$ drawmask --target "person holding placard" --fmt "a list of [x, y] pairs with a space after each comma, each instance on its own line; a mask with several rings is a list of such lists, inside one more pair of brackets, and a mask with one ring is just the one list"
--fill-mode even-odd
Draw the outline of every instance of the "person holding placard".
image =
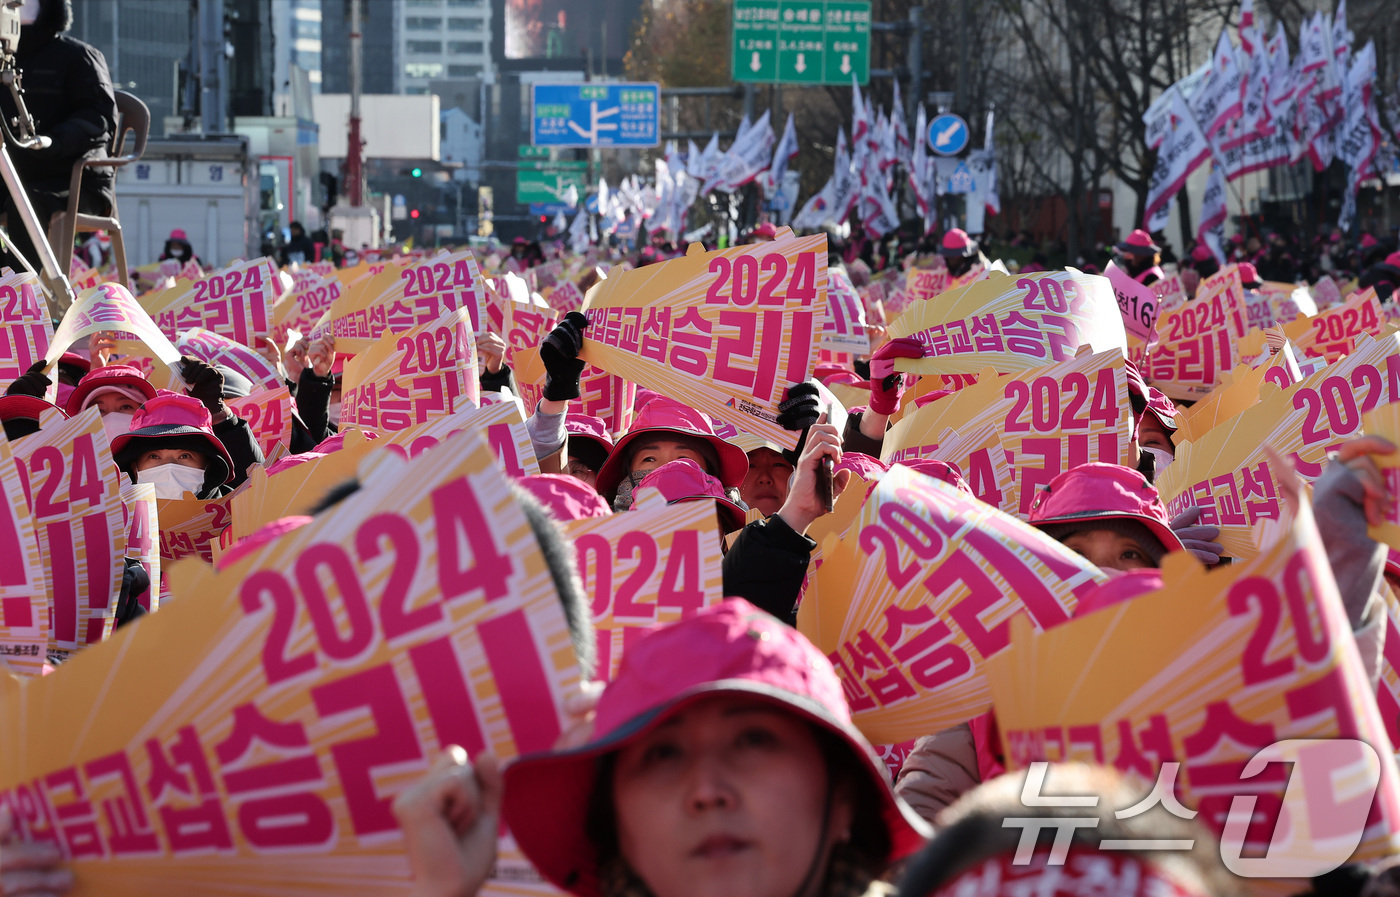
[[624, 656], [621, 670], [599, 699], [593, 736], [578, 748], [520, 757], [503, 772], [489, 752], [469, 762], [462, 748], [450, 748], [423, 779], [400, 794], [394, 803], [419, 897], [477, 894], [495, 861], [496, 832], [503, 819], [526, 856], [550, 883], [580, 897], [650, 894], [659, 897], [857, 897], [868, 892], [889, 865], [918, 851], [931, 831], [891, 791], [883, 768], [851, 720], [840, 683], [829, 660], [800, 634], [742, 600], [731, 599], [642, 638]]
[[1124, 260], [1124, 268], [1128, 275], [1141, 284], [1147, 286], [1165, 278], [1165, 273], [1161, 267], [1161, 249], [1153, 240], [1150, 234], [1142, 229], [1135, 229], [1126, 239], [1115, 245], [1115, 249]]
[[989, 264], [986, 256], [981, 253], [978, 243], [960, 228], [952, 228], [943, 235], [939, 253], [946, 261], [950, 282], [971, 273], [976, 269], [985, 269]]
[[119, 435], [112, 441], [112, 454], [117, 466], [135, 483], [152, 483], [159, 499], [178, 499], [191, 492], [198, 499], [216, 498], [232, 491], [230, 483], [234, 477], [234, 462], [225, 446], [215, 434], [208, 410], [194, 398], [162, 390], [155, 398], [143, 404], [133, 417], [130, 431]]

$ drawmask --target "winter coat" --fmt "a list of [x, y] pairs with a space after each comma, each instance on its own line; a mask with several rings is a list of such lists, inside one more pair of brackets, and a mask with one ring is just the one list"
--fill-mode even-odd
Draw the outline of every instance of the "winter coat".
[[[109, 71], [101, 51], [65, 33], [72, 25], [70, 0], [42, 0], [36, 23], [23, 27], [16, 58], [21, 74], [26, 108], [34, 119], [37, 132], [52, 139], [52, 146], [42, 150], [9, 150], [22, 181], [30, 193], [67, 194], [73, 166], [79, 158], [107, 158], [107, 147], [116, 129], [116, 103]], [[115, 198], [113, 169], [90, 169], [84, 174], [83, 193], [101, 195], [100, 208], [110, 209]], [[0, 91], [0, 110], [8, 120], [16, 112], [8, 91]]]

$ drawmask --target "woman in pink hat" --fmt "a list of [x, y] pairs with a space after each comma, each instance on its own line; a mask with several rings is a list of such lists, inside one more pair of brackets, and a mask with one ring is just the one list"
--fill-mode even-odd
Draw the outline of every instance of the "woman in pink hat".
[[65, 409], [71, 418], [94, 405], [98, 408], [109, 440], [128, 430], [133, 416], [143, 403], [156, 397], [156, 389], [137, 368], [124, 365], [110, 365], [92, 371], [83, 377], [68, 398]]
[[1142, 229], [1134, 229], [1127, 238], [1113, 247], [1123, 259], [1125, 271], [1142, 285], [1149, 285], [1165, 278], [1165, 272], [1160, 268], [1161, 256], [1161, 249], [1153, 240], [1150, 234]]
[[1054, 478], [1035, 499], [1031, 507], [1029, 522], [1103, 569], [1128, 570], [1159, 567], [1162, 556], [1172, 551], [1184, 550], [1181, 540], [1172, 530], [1164, 507], [1155, 488], [1138, 471], [1118, 465], [1091, 463], [1074, 468]]
[[133, 417], [130, 430], [117, 436], [112, 443], [113, 459], [133, 483], [153, 483], [158, 499], [178, 499], [191, 492], [198, 499], [216, 498], [231, 492], [234, 466], [228, 451], [215, 434], [208, 410], [195, 398], [163, 390], [155, 398], [143, 404]]
[[[693, 460], [683, 458], [666, 463], [647, 473], [637, 486], [634, 495], [639, 501], [652, 489], [669, 505], [698, 501], [713, 501], [717, 507], [719, 531], [722, 536], [743, 528], [746, 523], [747, 508], [741, 503], [731, 499], [717, 479], [704, 472]], [[635, 500], [631, 509], [638, 510], [640, 505]]]
[[978, 268], [985, 268], [989, 263], [985, 255], [981, 253], [978, 243], [961, 228], [952, 228], [945, 233], [942, 239], [939, 252], [946, 262], [950, 280], [962, 277]]
[[894, 796], [869, 744], [852, 724], [839, 681], [828, 659], [799, 633], [740, 599], [730, 599], [681, 622], [652, 632], [628, 649], [619, 672], [598, 701], [592, 738], [579, 748], [520, 757], [502, 771], [489, 753], [469, 763], [462, 748], [450, 748], [424, 779], [401, 794], [394, 804], [420, 897], [475, 895], [492, 870], [498, 827], [503, 820], [527, 857], [551, 884], [579, 897], [860, 897], [889, 865], [921, 848], [930, 829]]

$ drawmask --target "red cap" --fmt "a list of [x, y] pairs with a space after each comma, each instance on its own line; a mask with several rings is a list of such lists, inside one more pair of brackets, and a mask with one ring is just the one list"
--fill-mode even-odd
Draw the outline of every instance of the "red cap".
[[133, 463], [135, 455], [146, 441], [166, 440], [172, 437], [195, 436], [207, 442], [215, 457], [225, 465], [225, 477], [214, 482], [225, 483], [234, 478], [234, 464], [227, 450], [213, 432], [210, 413], [200, 401], [188, 396], [160, 389], [155, 398], [148, 400], [134, 415], [128, 432], [120, 434], [112, 440], [111, 451], [118, 465], [125, 471]]
[[628, 448], [639, 438], [647, 434], [692, 437], [708, 442], [715, 450], [719, 459], [719, 481], [727, 488], [739, 488], [748, 470], [748, 458], [743, 449], [716, 436], [710, 423], [704, 414], [666, 397], [655, 396], [638, 413], [630, 429], [616, 444], [607, 461], [598, 472], [596, 485], [599, 493], [606, 496], [612, 493], [627, 474]]
[[948, 484], [969, 495], [973, 495], [972, 491], [956, 467], [944, 461], [924, 458], [902, 460], [898, 463], [931, 478]]
[[7, 422], [13, 420], [29, 420], [38, 421], [43, 412], [51, 410], [56, 411], [66, 420], [69, 416], [62, 409], [49, 403], [41, 398], [27, 395], [5, 395], [0, 397], [0, 422]]
[[939, 252], [944, 257], [970, 257], [978, 253], [978, 245], [962, 228], [952, 228], [944, 234]]
[[232, 545], [221, 554], [215, 565], [216, 570], [222, 571], [258, 548], [277, 539], [284, 535], [312, 522], [312, 516], [295, 515], [278, 519], [266, 524]]
[[587, 827], [600, 760], [641, 737], [691, 705], [711, 696], [732, 695], [767, 702], [834, 736], [863, 777], [859, 785], [876, 806], [892, 847], [888, 855], [869, 859], [882, 868], [921, 849], [932, 830], [893, 793], [884, 766], [854, 725], [838, 678], [828, 658], [797, 631], [740, 598], [730, 598], [678, 623], [655, 629], [626, 649], [618, 673], [598, 701], [592, 741], [577, 749], [524, 755], [506, 767], [502, 815], [525, 855], [551, 883], [579, 897], [600, 897], [602, 890], [597, 852]]
[[1184, 550], [1180, 540], [1171, 529], [1166, 511], [1157, 491], [1139, 471], [1123, 466], [1096, 462], [1076, 467], [1057, 476], [1037, 495], [1031, 507], [1029, 521], [1032, 526], [1041, 527], [1051, 524], [1065, 524], [1118, 519], [1125, 519], [1142, 523], [1168, 552]]
[[555, 521], [562, 522], [611, 516], [612, 511], [608, 504], [591, 486], [572, 476], [561, 474], [542, 474], [519, 477], [515, 482], [536, 499]]
[[[634, 495], [639, 498], [643, 490], [656, 489], [670, 505], [680, 502], [714, 500], [724, 520], [726, 533], [743, 528], [747, 520], [746, 511], [728, 497], [717, 478], [705, 473], [692, 459], [679, 459], [664, 464], [648, 473], [637, 486]], [[639, 503], [634, 500], [630, 510], [640, 510]]]
[[1239, 262], [1238, 269], [1243, 285], [1248, 288], [1253, 288], [1259, 286], [1261, 282], [1255, 265], [1249, 262]]
[[65, 407], [70, 417], [80, 412], [97, 397], [107, 392], [119, 392], [141, 403], [156, 397], [156, 388], [149, 382], [138, 368], [124, 365], [112, 365], [91, 371], [81, 379], [69, 397]]
[[1160, 252], [1160, 247], [1156, 245], [1148, 232], [1140, 228], [1132, 231], [1125, 240], [1117, 244], [1115, 248], [1121, 252], [1142, 255], [1152, 255]]

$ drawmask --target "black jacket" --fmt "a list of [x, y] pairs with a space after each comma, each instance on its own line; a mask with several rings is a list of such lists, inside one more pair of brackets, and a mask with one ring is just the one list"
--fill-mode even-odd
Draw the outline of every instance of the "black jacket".
[[796, 607], [812, 552], [816, 547], [816, 541], [793, 530], [780, 516], [766, 518], [746, 525], [722, 561], [722, 574], [724, 595], [742, 597], [785, 622], [796, 625]]
[[[33, 25], [23, 27], [16, 58], [21, 72], [25, 106], [35, 121], [37, 132], [52, 139], [54, 145], [44, 150], [10, 149], [13, 160], [28, 191], [58, 194], [67, 192], [74, 162], [81, 157], [104, 158], [116, 126], [116, 104], [110, 74], [103, 54], [92, 46], [65, 34], [73, 21], [69, 0], [41, 0], [40, 15]], [[91, 169], [85, 174], [84, 193], [102, 193], [108, 209], [114, 198], [114, 172], [110, 169]], [[8, 90], [0, 92], [0, 109], [7, 119], [16, 113]]]

